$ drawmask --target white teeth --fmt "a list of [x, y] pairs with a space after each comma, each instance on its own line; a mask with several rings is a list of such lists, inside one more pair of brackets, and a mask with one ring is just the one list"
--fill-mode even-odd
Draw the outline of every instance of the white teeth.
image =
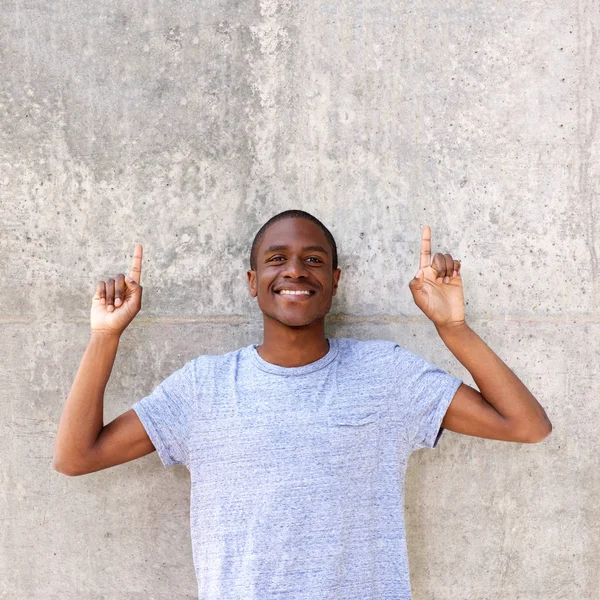
[[280, 290], [279, 293], [282, 294], [300, 295], [304, 294], [305, 295], [310, 295], [310, 291], [298, 291], [284, 290]]

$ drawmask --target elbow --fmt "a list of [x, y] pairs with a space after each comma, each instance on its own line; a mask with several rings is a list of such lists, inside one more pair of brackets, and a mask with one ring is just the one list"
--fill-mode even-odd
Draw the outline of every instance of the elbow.
[[545, 440], [552, 432], [552, 424], [548, 419], [541, 428], [528, 436], [527, 443], [539, 443]]
[[63, 463], [55, 447], [55, 451], [53, 456], [51, 466], [52, 464], [52, 469], [56, 472], [62, 473], [65, 474], [65, 471]]
[[65, 465], [61, 464], [58, 460], [54, 459], [53, 458], [52, 465], [53, 470], [62, 474], [66, 475], [70, 477], [79, 475], [79, 473]]
[[52, 462], [52, 469], [56, 472], [67, 475], [69, 475], [68, 470], [63, 467], [58, 461], [54, 460]]
[[87, 464], [82, 458], [82, 454], [78, 452], [73, 452], [65, 451], [55, 446], [52, 461], [52, 467], [54, 471], [58, 472], [71, 477], [81, 475], [86, 473]]

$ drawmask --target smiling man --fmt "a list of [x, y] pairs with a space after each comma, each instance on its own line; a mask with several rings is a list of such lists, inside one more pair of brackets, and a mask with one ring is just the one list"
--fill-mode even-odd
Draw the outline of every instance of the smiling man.
[[248, 274], [251, 295], [257, 298], [264, 322], [263, 344], [257, 347], [258, 354], [268, 362], [287, 367], [296, 367], [311, 363], [325, 355], [329, 350], [329, 343], [325, 336], [325, 317], [331, 307], [332, 297], [336, 292], [341, 273], [337, 263], [337, 251], [335, 242], [329, 231], [318, 221], [293, 215], [309, 215], [300, 211], [288, 211], [275, 216], [262, 227], [256, 235], [252, 246], [250, 260], [251, 269]]
[[472, 375], [480, 392], [392, 341], [325, 337], [324, 321], [340, 281], [335, 240], [327, 228], [311, 214], [295, 210], [277, 214], [259, 230], [252, 245], [248, 278], [250, 294], [257, 299], [264, 321], [263, 341], [225, 354], [197, 356], [162, 382], [154, 391], [105, 427], [102, 423], [103, 396], [122, 332], [140, 310], [142, 247], [136, 246], [131, 274], [99, 282], [92, 303], [90, 341], [63, 412], [56, 443], [54, 468], [70, 475], [90, 473], [138, 458], [156, 450], [165, 467], [183, 463], [191, 473], [191, 540], [200, 600], [382, 600], [411, 598], [404, 518], [404, 479], [409, 455], [420, 448], [435, 448], [445, 429], [472, 436], [523, 443], [541, 442], [551, 431], [551, 425], [542, 407], [525, 386], [465, 322], [460, 261], [439, 252], [431, 259], [431, 232], [427, 225], [422, 231], [419, 271], [409, 285], [414, 301], [434, 324], [443, 341]]

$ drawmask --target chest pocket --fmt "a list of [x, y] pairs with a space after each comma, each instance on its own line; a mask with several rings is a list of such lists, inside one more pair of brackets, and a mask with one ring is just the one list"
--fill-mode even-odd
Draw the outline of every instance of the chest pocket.
[[379, 453], [379, 438], [380, 434], [379, 411], [370, 409], [361, 409], [354, 411], [346, 411], [342, 413], [330, 413], [327, 418], [327, 432], [330, 455], [330, 460], [334, 473], [344, 478], [350, 478], [360, 480], [372, 475], [377, 472]]

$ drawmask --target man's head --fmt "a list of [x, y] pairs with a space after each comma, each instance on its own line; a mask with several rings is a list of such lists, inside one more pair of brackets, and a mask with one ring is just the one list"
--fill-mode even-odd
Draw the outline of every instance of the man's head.
[[251, 247], [250, 260], [250, 270], [256, 270], [257, 251], [267, 229], [273, 224], [284, 219], [297, 218], [302, 218], [311, 221], [321, 229], [327, 240], [331, 249], [331, 263], [334, 271], [338, 266], [337, 248], [336, 243], [332, 235], [322, 222], [308, 212], [297, 210], [288, 210], [280, 213], [270, 218], [259, 230], [255, 236]]
[[[264, 224], [255, 236], [250, 255], [250, 268], [248, 275], [251, 296], [258, 298], [258, 304], [264, 315], [290, 327], [308, 325], [316, 320], [324, 318], [331, 308], [332, 297], [336, 291], [341, 272], [337, 265], [337, 249], [334, 238], [326, 227], [315, 217], [301, 210], [292, 210], [277, 214]], [[300, 294], [291, 292], [309, 292]]]

